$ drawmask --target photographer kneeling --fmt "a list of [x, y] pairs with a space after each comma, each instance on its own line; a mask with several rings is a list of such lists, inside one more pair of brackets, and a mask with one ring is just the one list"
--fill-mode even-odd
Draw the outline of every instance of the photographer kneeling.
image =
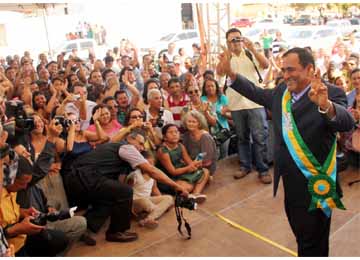
[[79, 157], [73, 164], [72, 177], [67, 179], [66, 185], [71, 192], [72, 199], [77, 200], [79, 205], [85, 202], [93, 206], [86, 213], [88, 228], [94, 232], [98, 232], [101, 227], [104, 223], [109, 215], [111, 216], [109, 228], [106, 232], [106, 240], [116, 242], [128, 242], [136, 240], [139, 236], [134, 232], [129, 232], [131, 221], [131, 212], [133, 197], [133, 193], [132, 188], [119, 182], [119, 174], [129, 174], [133, 169], [138, 168], [146, 172], [153, 178], [168, 185], [181, 192], [186, 196], [188, 194], [185, 189], [171, 180], [162, 172], [150, 164], [141, 154], [144, 149], [145, 138], [141, 133], [134, 128], [126, 137], [124, 141], [116, 143], [108, 143], [100, 145], [94, 150]]

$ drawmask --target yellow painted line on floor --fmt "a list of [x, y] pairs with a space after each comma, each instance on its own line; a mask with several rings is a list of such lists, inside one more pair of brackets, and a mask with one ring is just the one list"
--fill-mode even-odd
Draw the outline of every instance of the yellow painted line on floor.
[[233, 226], [255, 237], [263, 241], [272, 245], [277, 248], [290, 254], [294, 256], [297, 256], [297, 253], [275, 242], [253, 231], [230, 220], [226, 218], [220, 214], [219, 213], [215, 213], [216, 217], [217, 216], [224, 221]]

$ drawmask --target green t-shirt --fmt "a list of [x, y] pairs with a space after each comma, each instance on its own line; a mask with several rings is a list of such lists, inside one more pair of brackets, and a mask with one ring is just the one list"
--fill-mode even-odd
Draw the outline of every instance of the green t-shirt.
[[270, 49], [272, 46], [272, 41], [273, 41], [271, 36], [270, 35], [268, 36], [264, 36], [263, 39], [263, 49]]

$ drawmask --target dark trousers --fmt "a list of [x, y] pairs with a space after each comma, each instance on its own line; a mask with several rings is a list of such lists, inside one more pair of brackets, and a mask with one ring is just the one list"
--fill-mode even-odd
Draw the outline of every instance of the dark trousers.
[[130, 228], [132, 203], [133, 194], [132, 189], [130, 186], [120, 183], [119, 181], [103, 177], [98, 177], [95, 185], [91, 189], [87, 189], [82, 183], [79, 177], [75, 173], [71, 179], [67, 177], [66, 186], [67, 192], [70, 196], [72, 200], [82, 204], [85, 202], [91, 204], [85, 215], [87, 221], [87, 225], [90, 230], [97, 233], [101, 227], [109, 216], [111, 217], [110, 224], [108, 230], [109, 233], [122, 232]]
[[17, 257], [35, 256], [36, 257], [48, 257], [59, 256], [59, 254], [64, 252], [68, 245], [69, 241], [63, 232], [56, 230], [45, 230], [38, 234], [34, 235], [28, 235], [25, 244], [16, 254]]
[[330, 231], [331, 217], [327, 218], [325, 214], [319, 209], [309, 212], [308, 208], [298, 207], [293, 207], [285, 203], [285, 209], [289, 223], [294, 234], [295, 235], [298, 247], [298, 256], [301, 257], [310, 256], [327, 257], [329, 253], [329, 235]]

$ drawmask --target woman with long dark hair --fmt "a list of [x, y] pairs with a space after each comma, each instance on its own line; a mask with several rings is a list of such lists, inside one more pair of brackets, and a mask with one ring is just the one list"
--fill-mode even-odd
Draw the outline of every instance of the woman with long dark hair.
[[[210, 112], [216, 119], [216, 124], [210, 127], [210, 133], [215, 137], [219, 131], [224, 128], [229, 130], [230, 129], [227, 117], [229, 112], [228, 105], [229, 102], [227, 97], [221, 93], [219, 85], [217, 81], [213, 78], [209, 78], [204, 80], [203, 86], [203, 90], [201, 100], [208, 104]], [[224, 143], [220, 144], [220, 151], [219, 160], [227, 156], [228, 148], [230, 140], [228, 138]]]

